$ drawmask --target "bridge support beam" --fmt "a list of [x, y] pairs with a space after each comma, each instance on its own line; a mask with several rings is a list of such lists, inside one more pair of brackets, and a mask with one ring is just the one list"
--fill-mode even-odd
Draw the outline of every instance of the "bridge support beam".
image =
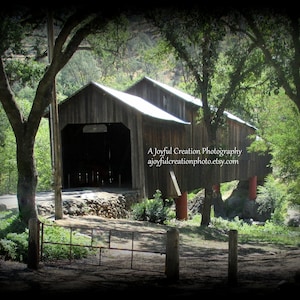
[[213, 191], [218, 194], [220, 193], [220, 183], [216, 183], [218, 184], [214, 184], [213, 187]]
[[249, 199], [251, 200], [255, 200], [257, 196], [257, 176], [251, 176], [253, 177], [249, 178]]
[[181, 194], [182, 195], [178, 197], [175, 202], [176, 206], [176, 219], [181, 220], [187, 220], [188, 218], [188, 209], [187, 196], [187, 192], [185, 192]]

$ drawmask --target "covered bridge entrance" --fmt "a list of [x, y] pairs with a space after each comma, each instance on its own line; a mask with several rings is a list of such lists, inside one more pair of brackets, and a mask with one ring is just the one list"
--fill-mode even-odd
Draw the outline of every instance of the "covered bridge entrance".
[[130, 131], [123, 123], [98, 123], [96, 124], [68, 124], [61, 132], [62, 140], [63, 177], [64, 187], [68, 188], [85, 187], [95, 187], [111, 185], [124, 186], [131, 186], [132, 175], [131, 172], [131, 158]]
[[62, 184], [63, 189], [89, 187], [118, 187], [138, 190], [141, 198], [154, 194], [156, 190], [163, 186], [162, 193], [167, 194], [173, 193], [174, 188], [169, 179], [169, 168], [152, 168], [155, 174], [146, 174], [149, 167], [147, 160], [148, 149], [156, 147], [162, 148], [167, 145], [176, 145], [180, 147], [185, 144], [185, 140], [187, 136], [187, 126], [191, 123], [174, 116], [140, 97], [115, 90], [92, 81], [73, 95], [58, 105], [61, 142]]

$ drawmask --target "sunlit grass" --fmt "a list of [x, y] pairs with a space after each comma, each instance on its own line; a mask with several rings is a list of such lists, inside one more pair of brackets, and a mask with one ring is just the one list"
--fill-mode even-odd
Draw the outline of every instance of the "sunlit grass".
[[215, 239], [219, 241], [225, 241], [227, 238], [227, 233], [231, 230], [237, 230], [238, 232], [239, 242], [244, 243], [249, 242], [270, 243], [276, 245], [299, 247], [300, 245], [300, 227], [291, 227], [283, 225], [277, 225], [267, 221], [264, 225], [260, 224], [259, 225], [247, 223], [240, 219], [236, 218], [230, 221], [222, 218], [212, 218], [211, 223], [209, 227], [204, 227], [200, 226], [201, 218], [201, 214], [193, 215], [193, 218], [186, 221], [180, 221], [180, 231], [185, 234], [187, 234], [192, 238], [197, 236], [199, 239], [199, 236], [204, 239]]

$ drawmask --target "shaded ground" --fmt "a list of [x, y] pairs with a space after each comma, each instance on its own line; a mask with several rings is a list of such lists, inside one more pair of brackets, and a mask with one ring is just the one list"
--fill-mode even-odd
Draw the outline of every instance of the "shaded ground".
[[[77, 262], [41, 263], [38, 270], [29, 270], [26, 264], [0, 260], [0, 285], [1, 295], [26, 295], [49, 296], [53, 295], [80, 296], [91, 294], [102, 296], [130, 296], [134, 299], [143, 297], [170, 298], [189, 297], [193, 298], [208, 295], [224, 296], [229, 295], [261, 296], [270, 295], [278, 295], [288, 292], [300, 291], [300, 249], [275, 247], [271, 245], [243, 244], [238, 246], [238, 276], [236, 284], [228, 284], [228, 246], [226, 242], [218, 242], [200, 239], [196, 236], [188, 236], [183, 233], [180, 237], [180, 257], [179, 280], [172, 280], [167, 278], [165, 272], [165, 256], [156, 254], [140, 254], [140, 258], [135, 260], [133, 268], [130, 267], [130, 259], [127, 253], [120, 251], [113, 257], [114, 264], [95, 265], [83, 260]], [[166, 227], [137, 221], [108, 219], [90, 216], [85, 217], [67, 218], [55, 221], [64, 226], [98, 226], [109, 229], [160, 232], [167, 229]], [[127, 262], [127, 267], [122, 265], [123, 261]]]

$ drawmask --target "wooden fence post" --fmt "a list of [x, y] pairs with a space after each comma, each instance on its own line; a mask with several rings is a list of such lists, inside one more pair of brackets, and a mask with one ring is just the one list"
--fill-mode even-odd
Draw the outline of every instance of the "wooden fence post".
[[178, 280], [179, 278], [179, 232], [177, 228], [173, 228], [167, 231], [166, 254], [166, 265], [165, 272], [168, 279], [173, 280]]
[[237, 265], [238, 261], [237, 246], [238, 234], [237, 230], [230, 230], [229, 233], [229, 245], [228, 264], [228, 284], [234, 286], [237, 284]]
[[36, 218], [31, 218], [29, 221], [29, 229], [28, 250], [28, 262], [27, 264], [28, 268], [32, 269], [37, 270], [39, 266], [39, 251], [40, 241], [39, 243], [40, 237], [40, 221]]

